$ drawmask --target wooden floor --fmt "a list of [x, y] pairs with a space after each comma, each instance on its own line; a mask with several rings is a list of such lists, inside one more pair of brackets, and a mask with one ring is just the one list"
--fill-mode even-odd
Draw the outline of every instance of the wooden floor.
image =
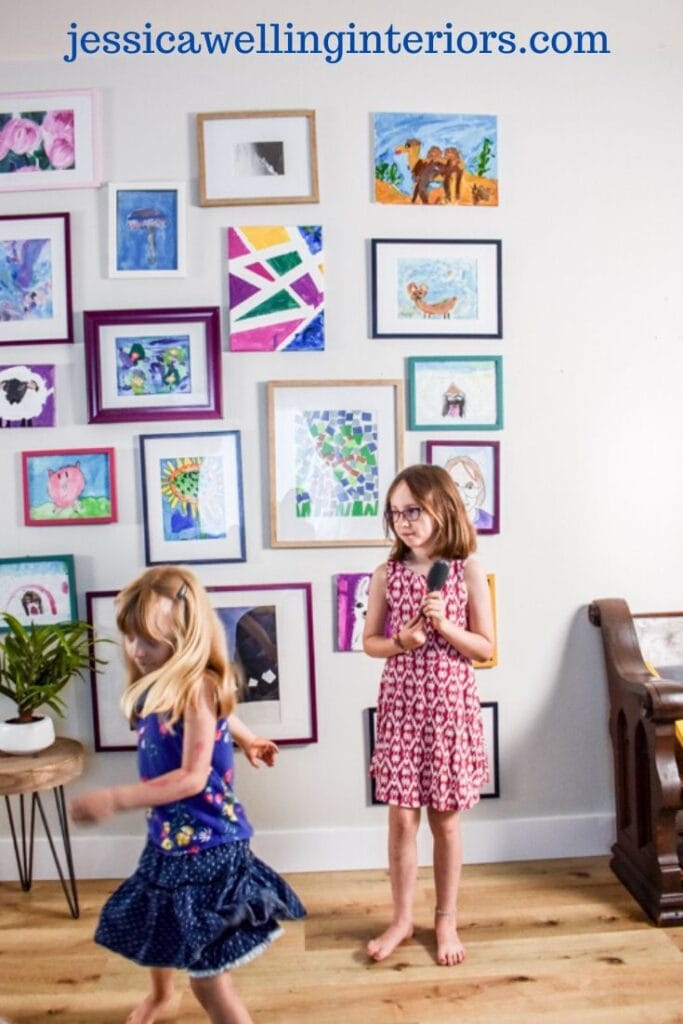
[[[549, 1024], [683, 1024], [683, 928], [655, 929], [609, 870], [606, 858], [466, 866], [461, 893], [461, 933], [469, 950], [466, 963], [452, 969], [436, 966], [430, 926], [433, 904], [430, 870], [421, 869], [416, 910], [416, 937], [382, 964], [370, 964], [363, 955], [364, 942], [387, 922], [390, 905], [386, 872], [374, 871], [288, 876], [308, 908], [308, 920], [286, 925], [286, 934], [264, 955], [235, 972], [236, 982], [257, 1024], [533, 1024], [541, 1019]], [[88, 881], [80, 883], [82, 918], [71, 920], [58, 883], [38, 882], [30, 893], [21, 893], [18, 883], [0, 883], [0, 1017], [13, 1024], [119, 1024], [146, 989], [146, 972], [95, 946], [91, 939], [100, 906], [113, 883]], [[176, 1013], [168, 1019], [196, 1024], [205, 1020], [181, 976]]]

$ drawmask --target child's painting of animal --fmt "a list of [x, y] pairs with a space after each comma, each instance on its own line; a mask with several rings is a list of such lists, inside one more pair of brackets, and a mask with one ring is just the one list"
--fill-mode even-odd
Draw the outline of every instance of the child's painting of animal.
[[477, 319], [479, 315], [477, 260], [469, 258], [429, 258], [407, 256], [400, 258], [397, 263], [398, 276], [396, 301], [398, 317], [402, 319], [428, 319], [435, 318], [471, 321]]
[[22, 464], [24, 491], [24, 512], [26, 525], [38, 526], [55, 525], [89, 525], [111, 523], [117, 520], [116, 493], [114, 469], [115, 453], [113, 448], [51, 451], [30, 451], [22, 453]]
[[0, 558], [0, 612], [6, 612], [14, 616], [24, 625], [40, 625], [74, 621], [77, 617], [76, 591], [73, 555], [48, 555], [22, 558]]
[[0, 428], [33, 427], [55, 427], [55, 369], [53, 365], [35, 364], [0, 365]]
[[390, 113], [383, 112], [374, 114], [374, 155], [375, 199], [378, 203], [443, 206], [498, 206], [497, 117], [493, 115], [465, 114]]
[[176, 335], [126, 335], [116, 338], [117, 396], [130, 397], [154, 395], [187, 394], [192, 391], [191, 345], [189, 335], [183, 333]]
[[371, 573], [341, 573], [336, 576], [337, 633], [337, 650], [345, 652], [350, 651], [362, 651], [362, 639], [365, 622]]
[[230, 347], [232, 351], [271, 352], [319, 351], [325, 348], [324, 295], [324, 258], [321, 226], [257, 226], [228, 228]]

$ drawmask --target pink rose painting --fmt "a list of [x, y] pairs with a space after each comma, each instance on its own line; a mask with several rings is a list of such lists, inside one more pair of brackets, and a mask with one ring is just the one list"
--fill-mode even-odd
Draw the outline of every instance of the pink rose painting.
[[0, 112], [0, 174], [24, 173], [34, 171], [67, 170], [75, 168], [74, 127], [74, 111], [69, 109], [12, 113]]

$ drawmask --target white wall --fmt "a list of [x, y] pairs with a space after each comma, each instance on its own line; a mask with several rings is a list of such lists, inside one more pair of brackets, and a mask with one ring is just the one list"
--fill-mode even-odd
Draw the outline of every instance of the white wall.
[[[57, 363], [58, 428], [3, 432], [0, 471], [8, 484], [0, 508], [0, 556], [73, 551], [82, 616], [85, 590], [116, 589], [144, 566], [137, 439], [144, 425], [87, 426], [81, 316], [84, 309], [221, 304], [226, 335], [224, 237], [230, 223], [322, 223], [327, 263], [327, 342], [324, 354], [223, 354], [225, 427], [241, 429], [247, 494], [247, 562], [197, 567], [206, 584], [311, 580], [314, 590], [319, 743], [283, 751], [276, 769], [256, 773], [241, 763], [238, 789], [258, 832], [254, 848], [282, 870], [383, 865], [385, 811], [368, 805], [363, 709], [374, 703], [381, 664], [360, 654], [334, 653], [332, 578], [337, 572], [369, 570], [385, 556], [381, 549], [272, 550], [268, 543], [267, 447], [263, 383], [270, 379], [403, 377], [408, 354], [500, 352], [504, 357], [505, 430], [468, 436], [502, 441], [502, 533], [480, 541], [480, 558], [497, 579], [500, 665], [478, 674], [481, 698], [499, 702], [502, 794], [464, 816], [467, 861], [606, 853], [612, 834], [612, 798], [605, 690], [599, 636], [586, 620], [586, 603], [596, 596], [625, 596], [636, 610], [681, 607], [683, 427], [680, 400], [683, 365], [680, 306], [683, 141], [678, 126], [683, 74], [683, 8], [678, 0], [612, 0], [492, 3], [464, 8], [438, 0], [423, 9], [377, 0], [362, 12], [347, 0], [327, 5], [267, 0], [246, 6], [206, 1], [192, 10], [178, 0], [140, 4], [121, 0], [115, 10], [83, 0], [30, 0], [19, 17], [4, 5], [2, 91], [96, 87], [103, 91], [105, 180], [186, 180], [190, 183], [189, 276], [181, 281], [128, 282], [106, 278], [106, 189], [0, 194], [0, 214], [69, 210], [72, 215], [76, 344], [5, 349], [1, 360]], [[602, 28], [610, 35], [611, 56], [350, 57], [333, 67], [316, 56], [83, 58], [68, 66], [61, 60], [69, 21], [94, 29], [155, 26], [225, 28], [278, 19], [325, 31], [354, 19], [364, 27], [435, 28], [450, 18], [462, 28]], [[368, 238], [502, 238], [505, 334], [500, 343], [368, 338]], [[393, 208], [372, 203], [371, 112], [385, 110], [497, 113], [501, 201], [497, 209]], [[201, 110], [316, 108], [321, 188], [320, 207], [198, 208], [194, 115]], [[23, 449], [85, 445], [116, 444], [120, 508], [117, 525], [56, 529], [24, 527], [18, 456]], [[128, 814], [96, 830], [73, 829], [79, 875], [121, 875], [129, 870], [142, 843], [140, 817]], [[89, 687], [72, 683], [63, 734], [81, 738], [89, 751], [85, 776], [71, 791], [134, 777], [134, 754], [94, 754]], [[406, 432], [405, 462], [422, 460], [425, 435]], [[3, 877], [15, 875], [9, 840], [0, 839]], [[39, 873], [51, 871], [40, 850]]]

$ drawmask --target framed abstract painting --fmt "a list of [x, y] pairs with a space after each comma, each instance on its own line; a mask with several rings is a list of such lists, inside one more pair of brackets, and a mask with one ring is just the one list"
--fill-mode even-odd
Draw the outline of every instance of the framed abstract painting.
[[500, 532], [500, 468], [499, 461], [500, 443], [496, 441], [455, 442], [440, 440], [426, 442], [426, 462], [446, 468], [456, 484], [469, 518], [479, 534], [496, 534]]
[[128, 182], [108, 184], [109, 255], [108, 260], [109, 277], [157, 278], [184, 277], [186, 273], [186, 188], [183, 182]]
[[321, 227], [314, 225], [301, 226], [259, 225], [228, 228], [228, 257], [229, 263], [228, 286], [230, 321], [230, 350], [235, 351], [266, 352], [284, 351], [289, 352], [322, 351], [325, 345], [324, 320], [324, 258]]
[[39, 625], [73, 621], [77, 619], [77, 607], [74, 562], [73, 555], [47, 555], [4, 558], [0, 558], [0, 612], [10, 613], [26, 626], [34, 622]]
[[201, 206], [318, 203], [318, 184], [315, 111], [311, 110], [269, 110], [202, 113], [197, 115], [199, 178], [199, 201]]
[[89, 525], [110, 523], [117, 521], [117, 503], [115, 473], [115, 450], [111, 448], [84, 448], [79, 449], [40, 451], [26, 451], [22, 453], [22, 471], [24, 494], [24, 521], [27, 526]]
[[409, 392], [409, 425], [411, 430], [502, 430], [503, 417], [502, 356], [417, 356], [408, 358]]
[[372, 313], [372, 337], [447, 338], [502, 338], [501, 259], [501, 241], [495, 240], [432, 239], [428, 240], [393, 239], [373, 239], [371, 245]]
[[246, 558], [240, 433], [236, 430], [200, 433], [141, 435], [140, 444], [144, 523], [145, 559], [147, 565], [171, 563], [241, 562]]
[[48, 189], [97, 187], [101, 181], [100, 94], [92, 90], [69, 90], [61, 92], [0, 93], [0, 191], [18, 191]]
[[0, 216], [0, 344], [71, 343], [73, 338], [70, 247], [70, 218], [68, 213], [30, 214], [19, 216]]
[[56, 422], [55, 401], [55, 367], [51, 364], [23, 364], [0, 365], [0, 427], [54, 427]]
[[221, 417], [221, 351], [218, 307], [212, 307], [84, 311], [85, 358], [89, 423], [111, 423], [129, 421], [179, 420]]
[[387, 545], [384, 529], [383, 500], [389, 485], [402, 466], [403, 450], [402, 416], [403, 412], [402, 382], [397, 380], [270, 381], [267, 386], [269, 437], [271, 540], [272, 547], [356, 546]]

